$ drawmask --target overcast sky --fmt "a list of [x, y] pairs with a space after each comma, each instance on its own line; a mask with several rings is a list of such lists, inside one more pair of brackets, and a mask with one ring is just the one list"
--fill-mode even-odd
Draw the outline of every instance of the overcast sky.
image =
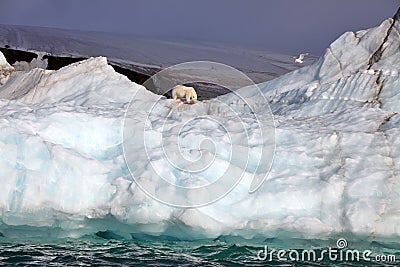
[[188, 40], [218, 43], [226, 43], [236, 46], [291, 53], [308, 52], [319, 54], [335, 39], [345, 31], [364, 29], [375, 26], [385, 19], [393, 16], [399, 6], [399, 0], [0, 0], [0, 24], [8, 24], [53, 27], [68, 29], [90, 30], [121, 33], [135, 35], [182, 40]]

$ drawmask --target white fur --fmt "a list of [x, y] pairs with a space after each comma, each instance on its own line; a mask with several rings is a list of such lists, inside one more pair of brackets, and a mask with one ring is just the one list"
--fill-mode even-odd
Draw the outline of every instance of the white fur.
[[172, 96], [174, 100], [178, 99], [185, 98], [187, 103], [189, 103], [193, 101], [193, 104], [197, 98], [197, 94], [194, 88], [181, 85], [176, 85], [172, 90]]

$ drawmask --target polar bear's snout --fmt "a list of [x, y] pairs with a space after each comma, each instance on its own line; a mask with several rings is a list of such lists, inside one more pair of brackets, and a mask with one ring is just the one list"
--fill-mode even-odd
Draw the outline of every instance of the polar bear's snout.
[[172, 95], [173, 99], [178, 100], [176, 99], [180, 100], [181, 98], [185, 98], [187, 103], [195, 103], [195, 102], [197, 99], [197, 94], [194, 88], [193, 87], [189, 87], [182, 85], [176, 85], [172, 90]]

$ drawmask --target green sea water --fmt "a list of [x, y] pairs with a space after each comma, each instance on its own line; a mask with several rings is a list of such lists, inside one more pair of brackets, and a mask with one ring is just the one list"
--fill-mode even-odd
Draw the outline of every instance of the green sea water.
[[[253, 245], [225, 242], [217, 240], [188, 242], [176, 241], [113, 240], [94, 237], [77, 239], [41, 240], [12, 240], [0, 237], [0, 266], [400, 266], [400, 251], [388, 248], [374, 248], [374, 255], [394, 256], [397, 260], [388, 259], [378, 262], [374, 259], [373, 261], [339, 259], [331, 261], [328, 256], [315, 260], [289, 260], [288, 252], [293, 257], [301, 254], [303, 250], [298, 249], [286, 250], [286, 259], [278, 258], [273, 247], [268, 247], [268, 258], [265, 254], [266, 245]], [[313, 248], [319, 256], [325, 248]]]

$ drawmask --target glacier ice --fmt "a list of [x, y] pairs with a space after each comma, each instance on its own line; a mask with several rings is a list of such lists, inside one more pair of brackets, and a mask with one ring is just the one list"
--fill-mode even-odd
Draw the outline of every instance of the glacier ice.
[[46, 69], [48, 66], [48, 59], [44, 56], [48, 54], [47, 53], [35, 52], [35, 53], [37, 56], [37, 58], [33, 58], [30, 62], [22, 61], [16, 61], [13, 65], [14, 69], [18, 71], [28, 71], [33, 69], [38, 68]]
[[[77, 31], [50, 28], [9, 25], [0, 25], [0, 47], [8, 47], [12, 49], [32, 52], [36, 54], [40, 51], [45, 52], [57, 57], [82, 57], [87, 58], [101, 55], [107, 57], [109, 63], [126, 69], [131, 69], [143, 74], [152, 75], [163, 68], [184, 62], [196, 60], [217, 61], [238, 68], [249, 75], [254, 81], [259, 82], [269, 80], [299, 68], [288, 55], [273, 53], [266, 51], [247, 50], [226, 46], [196, 42], [152, 39], [141, 37], [108, 33]], [[317, 58], [310, 54], [303, 64], [309, 64]], [[45, 63], [40, 60], [36, 60], [30, 65]], [[18, 67], [25, 67], [20, 65]]]
[[[163, 104], [158, 111], [162, 114], [171, 112], [170, 133], [186, 117], [200, 115], [207, 107], [224, 119], [224, 107], [219, 108], [218, 102], [236, 106], [232, 93], [190, 106], [173, 107], [170, 100], [152, 93], [115, 72], [104, 57], [91, 58], [55, 71], [39, 69], [12, 72], [0, 89], [0, 182], [0, 232], [7, 237], [26, 235], [48, 235], [57, 237], [78, 236], [109, 230], [125, 236], [129, 234], [169, 235], [187, 239], [210, 238], [227, 235], [249, 238], [263, 237], [321, 239], [348, 234], [365, 237], [371, 240], [398, 240], [400, 233], [400, 180], [400, 80], [399, 19], [387, 19], [378, 27], [354, 33], [346, 33], [336, 40], [314, 64], [259, 85], [270, 104], [275, 119], [276, 145], [275, 158], [267, 181], [253, 194], [248, 193], [251, 176], [249, 170], [245, 170], [242, 180], [228, 195], [213, 204], [197, 208], [176, 208], [155, 201], [144, 193], [131, 178], [123, 156], [122, 135], [125, 112], [132, 98], [134, 110], [129, 121], [134, 125], [142, 123], [148, 117], [148, 111], [156, 101]], [[212, 125], [199, 121], [188, 128], [184, 146], [190, 146], [200, 135], [212, 138], [219, 153], [224, 154], [225, 136]], [[173, 169], [165, 169], [165, 160], [159, 150], [160, 133], [155, 119], [152, 130], [147, 132], [152, 163], [168, 174], [177, 172]], [[210, 181], [235, 158], [219, 157], [207, 176], [192, 180], [182, 174], [179, 178], [182, 183], [193, 184]], [[261, 144], [257, 135], [246, 137], [237, 129], [235, 122], [226, 117], [226, 126], [236, 140], [246, 139], [255, 153]], [[157, 181], [147, 174], [147, 154], [133, 149], [141, 175], [157, 191]], [[257, 92], [241, 87], [242, 92], [257, 102]]]

